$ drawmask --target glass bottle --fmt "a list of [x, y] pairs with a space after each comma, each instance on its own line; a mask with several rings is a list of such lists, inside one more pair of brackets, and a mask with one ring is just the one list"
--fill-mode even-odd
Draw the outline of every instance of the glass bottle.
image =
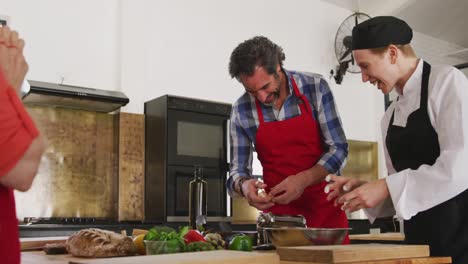
[[199, 230], [206, 227], [207, 215], [207, 189], [207, 182], [203, 178], [203, 168], [199, 165], [195, 165], [194, 170], [194, 180], [190, 181], [189, 192], [189, 226], [193, 229], [197, 229]]

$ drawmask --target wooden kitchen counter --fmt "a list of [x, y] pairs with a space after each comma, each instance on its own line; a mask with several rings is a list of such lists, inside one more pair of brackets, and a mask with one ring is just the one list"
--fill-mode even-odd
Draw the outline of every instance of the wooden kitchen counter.
[[[226, 264], [250, 263], [255, 264], [265, 263], [270, 264], [304, 264], [345, 263], [343, 262], [308, 262], [304, 259], [300, 258], [296, 258], [291, 261], [281, 260], [276, 251], [262, 251], [246, 252], [223, 250], [214, 251], [160, 255], [93, 259], [74, 257], [70, 255], [47, 255], [42, 251], [26, 251], [22, 252], [21, 264], [103, 264], [107, 263], [116, 264], [152, 264], [156, 263], [179, 264], [217, 264], [221, 263]], [[377, 246], [383, 248], [379, 255], [391, 252], [405, 252], [410, 246], [400, 245], [368, 244], [366, 243], [357, 245], [337, 246], [346, 249], [348, 253], [335, 253], [347, 259], [346, 264], [444, 264], [451, 263], [451, 257], [426, 257], [429, 253], [427, 248], [425, 255], [411, 255], [404, 259], [382, 260], [368, 260], [366, 261], [349, 258], [347, 254], [351, 251], [356, 256], [365, 252], [366, 256], [372, 255], [372, 249]], [[21, 245], [22, 249], [29, 248], [40, 247], [47, 243], [56, 242], [64, 242], [67, 237], [48, 237], [42, 238], [21, 239]], [[382, 234], [373, 234], [353, 235], [351, 239], [374, 240], [388, 240], [390, 241], [404, 239], [399, 233], [384, 233]], [[296, 247], [279, 248], [279, 253], [283, 255], [284, 249], [290, 250], [295, 250]], [[302, 253], [290, 252], [294, 256], [298, 256]], [[311, 254], [310, 251], [304, 253], [306, 256]], [[323, 246], [320, 250], [327, 247]], [[304, 247], [298, 247], [300, 250]]]
[[76, 258], [70, 255], [71, 254], [63, 255], [48, 255], [46, 254], [42, 251], [29, 251], [25, 252], [21, 252], [21, 264], [67, 264], [71, 261], [74, 260], [78, 260], [82, 258]]
[[[67, 264], [71, 263], [82, 264], [101, 264], [105, 263], [118, 264], [130, 263], [135, 264], [152, 264], [156, 263], [179, 264], [185, 263], [196, 264], [236, 264], [240, 263], [259, 264], [263, 263], [270, 264], [315, 264], [311, 262], [280, 261], [278, 255], [274, 252], [270, 251], [266, 252], [250, 252], [228, 251], [223, 250], [221, 251], [216, 251], [189, 253], [172, 254], [164, 255], [142, 256], [119, 258], [90, 259], [74, 257], [70, 255], [47, 255], [41, 251], [22, 252], [22, 259], [21, 264]], [[451, 258], [447, 257], [434, 257], [430, 258], [418, 258], [394, 260], [389, 260], [345, 263], [348, 264], [446, 264], [451, 263]]]

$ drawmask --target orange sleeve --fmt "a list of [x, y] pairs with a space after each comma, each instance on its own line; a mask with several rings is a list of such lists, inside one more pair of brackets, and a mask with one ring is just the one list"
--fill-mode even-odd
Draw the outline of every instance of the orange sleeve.
[[39, 134], [39, 132], [15, 91], [8, 83], [5, 79], [1, 71], [0, 72], [0, 177], [8, 173], [22, 157], [32, 142]]

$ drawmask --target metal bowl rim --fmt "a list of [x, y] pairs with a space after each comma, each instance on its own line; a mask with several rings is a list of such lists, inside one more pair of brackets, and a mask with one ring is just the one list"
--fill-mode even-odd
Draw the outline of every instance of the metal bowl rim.
[[299, 230], [316, 231], [331, 231], [346, 230], [350, 230], [353, 228], [316, 228], [298, 227], [264, 227], [261, 229], [268, 230], [273, 230], [271, 231], [278, 230]]

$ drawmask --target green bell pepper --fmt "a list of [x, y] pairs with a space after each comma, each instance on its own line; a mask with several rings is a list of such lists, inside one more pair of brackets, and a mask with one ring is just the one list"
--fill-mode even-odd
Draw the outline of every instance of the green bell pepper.
[[245, 251], [252, 251], [252, 247], [253, 243], [251, 237], [242, 234], [242, 235], [235, 236], [230, 242], [228, 247], [230, 250]]

